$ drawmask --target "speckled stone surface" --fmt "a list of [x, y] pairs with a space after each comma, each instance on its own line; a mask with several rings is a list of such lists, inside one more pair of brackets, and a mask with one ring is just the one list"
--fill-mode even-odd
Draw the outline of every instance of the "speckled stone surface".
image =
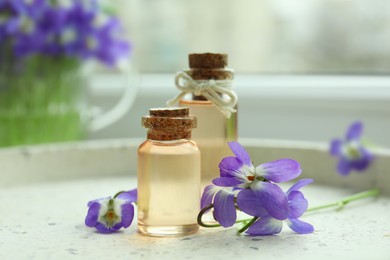
[[384, 149], [376, 151], [377, 158], [369, 171], [361, 174], [354, 173], [347, 177], [339, 176], [335, 171], [336, 161], [328, 155], [327, 144], [290, 141], [251, 139], [239, 140], [247, 149], [255, 164], [286, 157], [300, 161], [303, 171], [301, 178], [313, 178], [315, 183], [303, 188], [311, 207], [336, 201], [353, 193], [375, 187], [382, 191], [382, 196], [377, 199], [370, 198], [348, 204], [342, 211], [326, 210], [306, 214], [302, 219], [314, 225], [316, 230], [313, 234], [299, 235], [285, 227], [280, 235], [261, 237], [251, 237], [236, 234], [236, 228], [201, 229], [198, 233], [190, 236], [171, 238], [155, 238], [142, 236], [136, 232], [136, 220], [129, 229], [110, 235], [99, 234], [83, 225], [87, 210], [86, 203], [92, 199], [113, 195], [120, 190], [130, 189], [136, 186], [136, 171], [137, 147], [144, 140], [138, 139], [125, 139], [123, 140], [107, 140], [0, 149], [0, 259], [218, 259], [235, 259], [239, 258], [252, 259], [370, 259], [390, 260], [390, 150]]
[[[199, 232], [191, 236], [171, 238], [155, 238], [142, 236], [136, 232], [136, 220], [129, 229], [113, 234], [107, 235], [96, 233], [93, 229], [85, 227], [83, 223], [87, 210], [86, 204], [88, 200], [112, 194], [120, 190], [135, 187], [136, 181], [134, 177], [106, 177], [108, 178], [77, 180], [66, 180], [59, 182], [44, 182], [20, 186], [2, 187], [0, 191], [0, 259], [235, 259], [239, 258], [254, 259], [390, 259], [390, 199], [386, 197], [375, 199], [367, 199], [348, 205], [341, 211], [327, 210], [305, 214], [302, 219], [313, 224], [316, 230], [313, 234], [301, 235], [293, 233], [286, 225], [280, 235], [261, 237], [252, 237], [236, 234], [236, 228], [225, 229], [221, 228], [207, 229], [201, 228]], [[312, 206], [334, 201], [351, 194], [351, 190], [315, 185], [310, 185], [304, 188], [305, 194]]]

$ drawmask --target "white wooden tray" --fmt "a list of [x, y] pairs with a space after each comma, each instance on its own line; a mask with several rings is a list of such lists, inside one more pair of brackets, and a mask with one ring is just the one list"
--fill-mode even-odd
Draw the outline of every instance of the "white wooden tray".
[[352, 259], [390, 259], [390, 202], [389, 193], [390, 182], [389, 165], [390, 152], [386, 150], [377, 150], [377, 159], [370, 170], [362, 174], [353, 173], [347, 177], [341, 177], [334, 171], [336, 161], [328, 155], [326, 144], [264, 140], [242, 139], [241, 143], [246, 146], [255, 164], [285, 157], [293, 158], [301, 162], [303, 172], [300, 178], [313, 178], [315, 183], [302, 189], [312, 206], [334, 201], [362, 190], [377, 187], [381, 189], [382, 195], [377, 199], [372, 198], [350, 203], [342, 211], [326, 210], [305, 214], [302, 219], [314, 225], [316, 230], [313, 234], [301, 235], [291, 232], [286, 225], [281, 234], [274, 236], [259, 237], [237, 236], [235, 228], [225, 229], [221, 228], [209, 229], [201, 228], [199, 232], [191, 236], [172, 238], [155, 238], [145, 237], [137, 233], [135, 219], [130, 229], [109, 235], [102, 235], [84, 226], [84, 220], [87, 210], [86, 204], [89, 200], [114, 194], [120, 190], [134, 188], [136, 184], [136, 150], [141, 140], [127, 139], [83, 142], [64, 144], [0, 149], [0, 259], [65, 259], [69, 258], [90, 259], [118, 258], [123, 259], [230, 259], [241, 257], [271, 259], [342, 259], [348, 257]]

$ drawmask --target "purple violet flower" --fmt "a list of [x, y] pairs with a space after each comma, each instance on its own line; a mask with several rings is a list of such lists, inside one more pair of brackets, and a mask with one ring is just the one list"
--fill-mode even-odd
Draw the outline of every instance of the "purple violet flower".
[[96, 0], [69, 0], [67, 5], [63, 5], [56, 1], [38, 0], [0, 0], [0, 46], [6, 44], [6, 47], [12, 50], [12, 55], [17, 58], [23, 58], [32, 55], [54, 56], [55, 57], [62, 55], [81, 60], [93, 58], [98, 60], [107, 65], [112, 66], [118, 63], [123, 59], [127, 59], [131, 50], [131, 45], [124, 39], [121, 25], [118, 19], [104, 12]]
[[[255, 217], [259, 217], [248, 229], [246, 233], [253, 236], [262, 235], [273, 235], [281, 232], [284, 221], [271, 217], [251, 189], [245, 189], [240, 192], [237, 197], [237, 204], [241, 210], [250, 215]], [[286, 193], [288, 199], [289, 211], [286, 221], [289, 227], [294, 231], [301, 234], [311, 233], [315, 230], [312, 225], [297, 219], [301, 217], [308, 207], [308, 203], [302, 192], [298, 190], [308, 184], [314, 181], [311, 179], [302, 179], [294, 184]]]
[[346, 176], [353, 170], [359, 171], [363, 171], [367, 169], [373, 159], [373, 155], [365, 148], [361, 142], [361, 137], [363, 130], [363, 124], [360, 122], [353, 122], [349, 127], [347, 131], [346, 136], [344, 140], [340, 139], [335, 139], [331, 141], [330, 146], [330, 154], [340, 159], [337, 166], [337, 170], [340, 175]]
[[249, 155], [243, 147], [237, 142], [230, 142], [229, 146], [235, 156], [227, 157], [222, 160], [219, 166], [220, 170], [220, 178], [213, 179], [213, 184], [222, 187], [231, 187], [240, 190], [249, 189], [269, 214], [272, 217], [279, 220], [283, 220], [287, 218], [289, 214], [289, 203], [286, 195], [279, 186], [273, 183], [289, 181], [299, 176], [302, 171], [298, 162], [291, 159], [281, 159], [259, 165], [255, 167], [252, 163]]
[[126, 228], [130, 226], [132, 222], [134, 215], [134, 207], [132, 203], [137, 201], [137, 188], [129, 191], [120, 193], [113, 198], [109, 197], [99, 199], [88, 202], [88, 212], [85, 221], [86, 226], [91, 227], [95, 227], [99, 232], [104, 233], [109, 233], [114, 232], [118, 230], [123, 227]]

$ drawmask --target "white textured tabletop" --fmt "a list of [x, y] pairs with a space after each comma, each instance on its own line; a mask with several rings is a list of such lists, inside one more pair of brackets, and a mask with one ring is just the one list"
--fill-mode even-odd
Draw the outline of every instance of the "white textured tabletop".
[[[252, 237], [236, 234], [236, 228], [225, 229], [221, 228], [207, 229], [201, 228], [199, 232], [191, 236], [171, 238], [155, 238], [142, 236], [136, 232], [136, 217], [130, 228], [114, 234], [104, 235], [84, 226], [84, 220], [87, 210], [86, 204], [88, 200], [110, 195], [120, 190], [135, 187], [135, 177], [94, 178], [79, 180], [66, 180], [54, 182], [43, 182], [20, 186], [2, 187], [0, 191], [0, 259], [175, 259], [231, 259], [242, 257], [249, 259], [333, 259], [390, 259], [390, 199], [385, 197], [367, 199], [351, 203], [341, 211], [327, 210], [305, 214], [303, 219], [314, 225], [316, 230], [313, 234], [301, 235], [294, 233], [285, 227], [280, 235], [260, 237]], [[306, 186], [303, 190], [311, 206], [333, 201], [352, 194], [350, 190], [314, 185]]]
[[372, 188], [379, 188], [383, 195], [377, 199], [370, 198], [348, 204], [342, 211], [326, 210], [306, 214], [302, 219], [314, 225], [316, 231], [312, 234], [300, 235], [292, 232], [286, 227], [279, 235], [262, 237], [251, 237], [236, 234], [236, 228], [225, 229], [221, 228], [209, 229], [201, 228], [199, 232], [191, 236], [172, 238], [160, 238], [144, 237], [136, 232], [136, 217], [130, 228], [114, 234], [102, 235], [83, 225], [87, 210], [86, 203], [92, 199], [113, 195], [118, 191], [134, 188], [136, 183], [137, 148], [142, 140], [136, 139], [117, 139], [0, 149], [0, 259], [106, 259], [111, 258], [130, 259], [235, 259], [242, 257], [249, 259], [370, 259], [390, 260], [390, 149], [384, 149], [376, 151], [377, 156], [373, 167], [363, 174], [352, 174], [345, 178], [334, 172], [335, 160], [329, 156], [326, 143], [311, 143], [296, 141], [249, 139], [239, 141], [246, 147], [254, 162], [260, 163], [282, 158], [294, 158], [300, 162], [303, 170], [301, 178], [313, 178], [316, 183], [303, 188], [310, 205], [314, 206], [335, 201], [356, 192]]

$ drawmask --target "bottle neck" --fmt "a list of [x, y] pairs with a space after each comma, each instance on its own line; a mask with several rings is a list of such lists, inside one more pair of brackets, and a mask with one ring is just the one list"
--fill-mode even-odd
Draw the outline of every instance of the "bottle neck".
[[[198, 69], [192, 68], [188, 70], [184, 70], [185, 73], [190, 76], [193, 80], [203, 82], [201, 81], [216, 80], [231, 80], [234, 78], [234, 74], [233, 70], [226, 68], [218, 68]], [[192, 93], [190, 99], [190, 100], [197, 101], [207, 101], [209, 100], [205, 97], [201, 95], [196, 95]], [[221, 97], [221, 94], [217, 94], [220, 95]]]
[[147, 133], [147, 139], [151, 140], [162, 141], [171, 141], [183, 139], [187, 139], [187, 140], [191, 139], [191, 130], [178, 128], [176, 129], [149, 129]]

